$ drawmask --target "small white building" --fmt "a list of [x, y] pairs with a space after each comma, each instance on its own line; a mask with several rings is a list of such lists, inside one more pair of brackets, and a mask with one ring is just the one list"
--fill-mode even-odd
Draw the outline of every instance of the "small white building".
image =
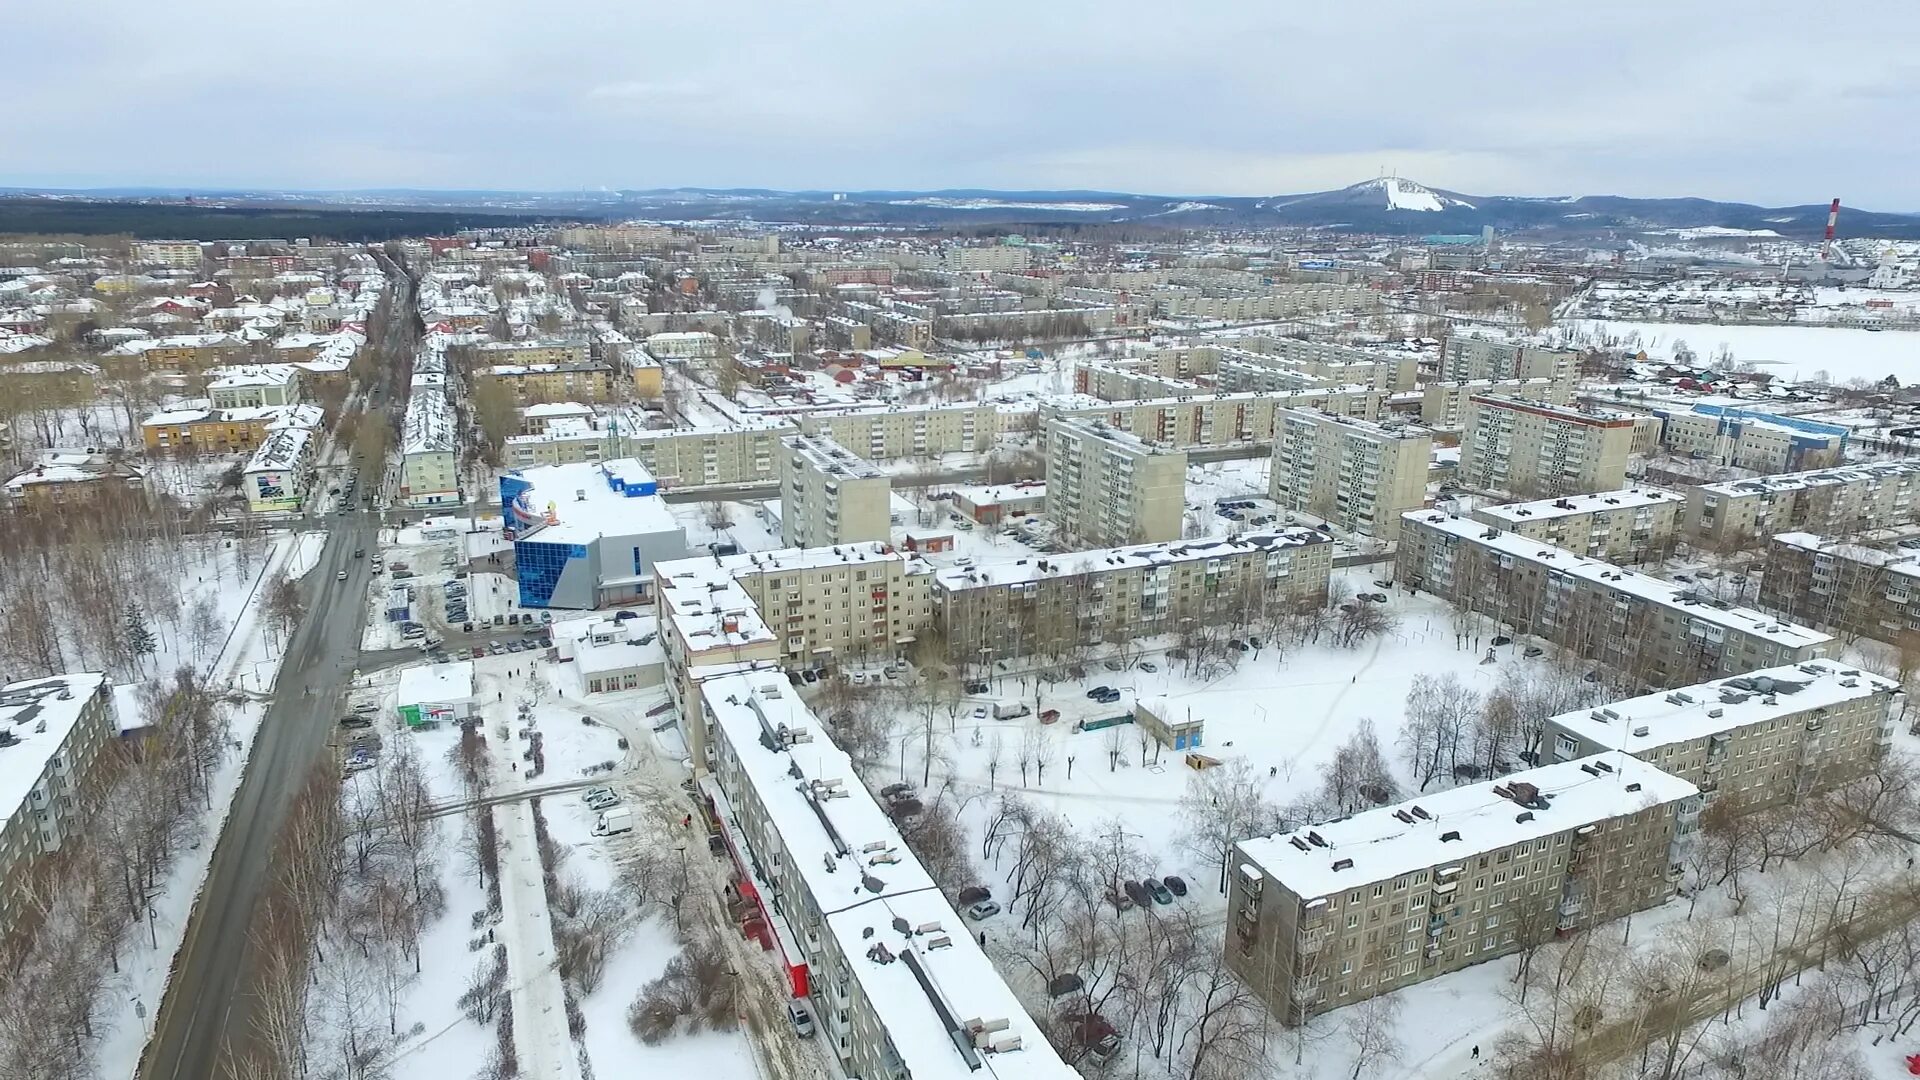
[[409, 728], [429, 727], [464, 721], [473, 715], [474, 687], [474, 666], [471, 660], [408, 667], [402, 670], [397, 690], [397, 713]]

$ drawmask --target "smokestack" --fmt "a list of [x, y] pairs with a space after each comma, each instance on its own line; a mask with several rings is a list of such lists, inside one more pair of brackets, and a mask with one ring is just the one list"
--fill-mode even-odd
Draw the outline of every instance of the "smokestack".
[[1821, 260], [1823, 264], [1830, 262], [1831, 250], [1834, 240], [1837, 219], [1840, 209], [1840, 198], [1834, 198], [1831, 202], [1821, 255]]

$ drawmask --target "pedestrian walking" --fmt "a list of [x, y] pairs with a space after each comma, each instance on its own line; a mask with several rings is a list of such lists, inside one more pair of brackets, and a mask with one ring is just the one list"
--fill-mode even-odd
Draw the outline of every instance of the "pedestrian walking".
[[1471, 1058], [1477, 1060], [1480, 1056], [1480, 1048], [1476, 1043], [1471, 1050]]

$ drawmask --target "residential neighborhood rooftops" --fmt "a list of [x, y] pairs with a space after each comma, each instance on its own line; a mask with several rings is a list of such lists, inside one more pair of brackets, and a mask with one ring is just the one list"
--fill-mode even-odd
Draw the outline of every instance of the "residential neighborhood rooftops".
[[1879, 480], [1896, 480], [1920, 474], [1920, 460], [1894, 460], [1861, 463], [1796, 473], [1789, 473], [1702, 485], [1699, 490], [1704, 493], [1729, 497], [1782, 493], [1823, 486]]
[[1760, 670], [1669, 691], [1659, 691], [1594, 708], [1574, 710], [1551, 718], [1550, 723], [1601, 746], [1637, 755], [1653, 748], [1690, 741], [1808, 711], [1830, 708], [1862, 698], [1900, 693], [1900, 685], [1831, 659], [1819, 658], [1798, 664]]
[[[1303, 899], [1315, 899], [1433, 867], [1442, 867], [1522, 842], [1550, 836], [1698, 795], [1697, 786], [1627, 754], [1611, 752], [1518, 772], [1501, 779], [1434, 792], [1400, 804], [1363, 811], [1346, 818], [1239, 842], [1238, 855]], [[1524, 802], [1514, 796], [1526, 794], [1529, 784], [1538, 794]]]
[[253, 453], [246, 466], [247, 472], [288, 470], [295, 467], [307, 452], [315, 436], [315, 432], [310, 428], [288, 427], [270, 431]]
[[403, 429], [402, 449], [404, 454], [451, 453], [455, 448], [455, 431], [454, 414], [443, 392], [433, 388], [421, 387], [413, 390], [408, 398]]
[[794, 435], [782, 438], [782, 443], [810, 468], [835, 479], [852, 480], [884, 478], [887, 474], [876, 466], [854, 454], [829, 436], [821, 435]]

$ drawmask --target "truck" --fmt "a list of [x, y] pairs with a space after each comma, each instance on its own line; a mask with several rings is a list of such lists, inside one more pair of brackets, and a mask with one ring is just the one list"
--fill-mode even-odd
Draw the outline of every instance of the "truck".
[[1127, 713], [1098, 719], [1080, 721], [1076, 726], [1076, 731], [1087, 732], [1100, 730], [1115, 726], [1134, 723], [1134, 719], [1131, 713]]
[[993, 702], [992, 710], [994, 719], [999, 720], [1005, 720], [1023, 717], [1031, 714], [1031, 709], [1022, 702]]
[[633, 829], [632, 813], [630, 808], [622, 807], [614, 807], [601, 813], [592, 831], [593, 836], [610, 836], [628, 832]]

